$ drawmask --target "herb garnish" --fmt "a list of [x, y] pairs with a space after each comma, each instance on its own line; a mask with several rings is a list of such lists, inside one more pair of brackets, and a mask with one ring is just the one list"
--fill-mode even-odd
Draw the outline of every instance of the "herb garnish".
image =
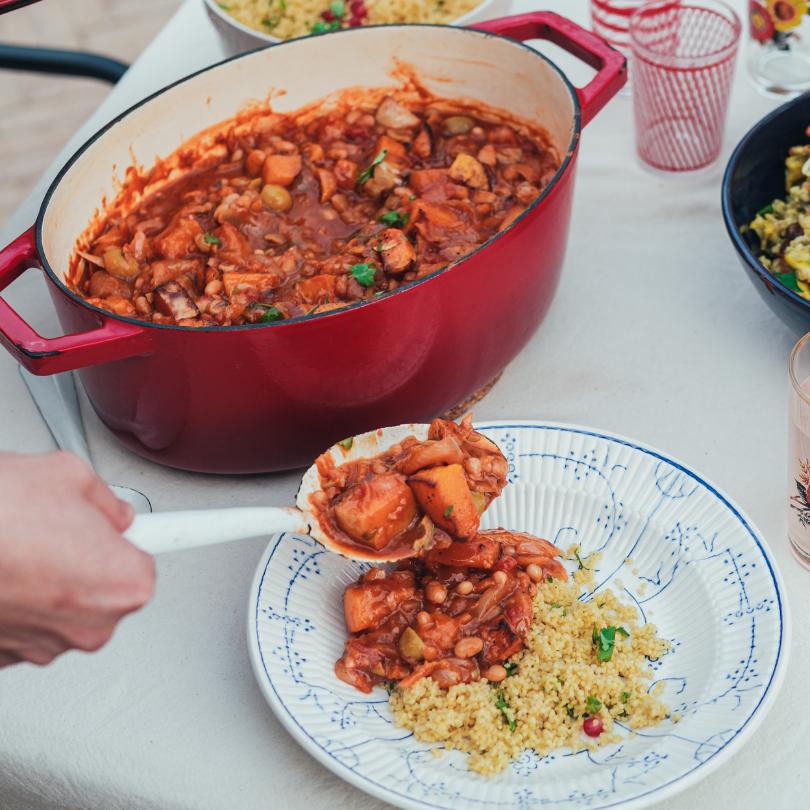
[[578, 719], [578, 716], [570, 705], [566, 705], [565, 708], [568, 715], [572, 720], [574, 720]]
[[578, 547], [576, 547], [573, 552], [576, 560], [578, 564], [578, 570], [590, 570], [584, 563], [580, 556]]
[[384, 161], [388, 153], [387, 149], [383, 148], [374, 158], [369, 166], [361, 172], [357, 179], [357, 184], [361, 185], [367, 182], [373, 176], [375, 168]]
[[629, 699], [631, 695], [631, 693], [625, 691], [621, 693], [620, 699], [623, 704], [626, 704]]
[[274, 306], [266, 306], [265, 311], [259, 321], [265, 323], [281, 320], [284, 318], [283, 313], [279, 309]]
[[203, 239], [206, 244], [210, 244], [218, 246], [221, 246], [222, 243], [220, 238], [210, 233], [204, 233]]
[[768, 204], [756, 212], [756, 216], [763, 216], [770, 213], [774, 212], [773, 204]]
[[318, 309], [321, 304], [315, 304], [312, 308], [305, 313], [305, 316], [308, 316], [314, 313]]
[[506, 700], [505, 695], [502, 689], [498, 688], [496, 691], [496, 698], [495, 705], [499, 710], [508, 724], [510, 731], [514, 732], [516, 728], [516, 722], [513, 716], [513, 713]]
[[607, 626], [598, 631], [594, 626], [592, 633], [592, 639], [597, 648], [597, 657], [600, 662], [607, 662], [611, 660], [614, 650], [616, 632], [627, 638], [629, 634], [625, 628], [621, 627]]
[[591, 714], [595, 714], [599, 712], [602, 706], [602, 704], [600, 700], [593, 696], [588, 696], [586, 702], [586, 708], [587, 712]]
[[517, 664], [513, 662], [508, 662], [503, 665], [508, 677], [513, 676], [517, 674]]
[[444, 509], [443, 514], [444, 519], [448, 519], [452, 513], [454, 509], [454, 505], [449, 505]]
[[336, 20], [328, 23], [319, 20], [311, 27], [311, 33], [315, 34], [333, 31], [338, 29], [340, 26], [340, 22]]
[[786, 273], [774, 274], [776, 279], [784, 285], [797, 292], [801, 291], [798, 284], [797, 278], [793, 272], [788, 272]]
[[372, 264], [367, 262], [352, 265], [350, 269], [353, 276], [357, 281], [360, 284], [365, 287], [373, 286], [374, 282], [374, 276], [377, 268]]
[[409, 213], [402, 213], [398, 211], [389, 211], [379, 217], [379, 221], [385, 224], [396, 227], [405, 227], [409, 219]]
[[332, 13], [336, 18], [341, 19], [345, 16], [345, 3], [341, 0], [334, 0], [330, 5], [330, 9]]
[[347, 450], [347, 451], [351, 449], [353, 445], [353, 437], [349, 437], [339, 442], [340, 446]]

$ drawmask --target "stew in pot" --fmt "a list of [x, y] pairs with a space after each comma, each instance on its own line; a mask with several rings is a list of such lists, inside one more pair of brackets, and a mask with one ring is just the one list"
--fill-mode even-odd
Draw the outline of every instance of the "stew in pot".
[[72, 288], [96, 306], [123, 316], [184, 327], [223, 326], [271, 322], [329, 311], [391, 291], [459, 259], [514, 221], [549, 184], [561, 162], [546, 132], [485, 106], [436, 98], [423, 92], [404, 96], [368, 91], [353, 103], [316, 106], [285, 115], [265, 111], [223, 123], [203, 153], [187, 145], [130, 184], [79, 241], [69, 277]]

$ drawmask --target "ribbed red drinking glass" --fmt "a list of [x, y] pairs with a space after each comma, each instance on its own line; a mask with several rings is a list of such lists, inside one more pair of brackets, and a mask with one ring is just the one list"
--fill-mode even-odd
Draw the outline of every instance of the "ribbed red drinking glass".
[[632, 15], [639, 7], [651, 0], [591, 0], [591, 12], [592, 30], [615, 48], [619, 50], [626, 56], [630, 56], [629, 22]]
[[721, 148], [737, 50], [742, 27], [739, 17], [729, 6], [718, 0], [661, 0], [640, 6], [630, 18], [629, 30], [633, 61], [633, 91], [637, 150], [642, 160], [655, 169], [678, 172], [704, 168], [718, 158]]

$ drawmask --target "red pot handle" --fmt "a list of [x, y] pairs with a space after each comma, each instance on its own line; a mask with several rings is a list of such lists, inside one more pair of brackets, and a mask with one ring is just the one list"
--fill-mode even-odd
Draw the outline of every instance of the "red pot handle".
[[[83, 333], [67, 335], [55, 338], [43, 338], [4, 300], [0, 297], [0, 343], [27, 369], [33, 373], [42, 375], [68, 371], [83, 367], [148, 353], [151, 347], [151, 340], [145, 328], [99, 315], [100, 328]], [[42, 263], [37, 251], [34, 226], [0, 251], [0, 292], [30, 267]]]
[[582, 109], [582, 126], [586, 125], [627, 82], [627, 70], [625, 57], [592, 32], [553, 12], [539, 11], [500, 18], [477, 24], [473, 27], [519, 40], [540, 39], [549, 40], [596, 69], [598, 74], [584, 87], [576, 89]]

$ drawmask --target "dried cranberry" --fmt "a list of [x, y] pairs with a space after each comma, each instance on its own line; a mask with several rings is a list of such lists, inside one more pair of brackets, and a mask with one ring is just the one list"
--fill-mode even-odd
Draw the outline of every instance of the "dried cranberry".
[[597, 716], [592, 716], [585, 719], [583, 723], [583, 730], [589, 737], [596, 737], [600, 736], [604, 729], [604, 724], [602, 719]]
[[331, 10], [327, 10], [321, 13], [322, 19], [328, 22], [332, 22], [336, 20], [335, 14]]
[[363, 22], [361, 18], [356, 16], [352, 16], [349, 20], [349, 27], [358, 27], [362, 26]]
[[350, 4], [350, 9], [353, 16], [358, 17], [365, 17], [368, 13], [363, 0], [354, 0]]

